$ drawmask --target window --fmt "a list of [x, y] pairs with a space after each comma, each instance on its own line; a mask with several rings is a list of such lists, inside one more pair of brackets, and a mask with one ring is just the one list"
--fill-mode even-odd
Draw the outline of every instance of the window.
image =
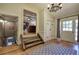
[[63, 31], [72, 31], [72, 21], [63, 21]]

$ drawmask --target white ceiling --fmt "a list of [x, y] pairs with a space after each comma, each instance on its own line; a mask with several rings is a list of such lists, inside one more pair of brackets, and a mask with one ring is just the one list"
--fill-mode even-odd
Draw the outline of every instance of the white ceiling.
[[[66, 17], [72, 15], [79, 14], [79, 3], [63, 3], [62, 9], [56, 12], [57, 13], [52, 13], [51, 11], [51, 15], [52, 14], [57, 18], [61, 18]], [[47, 3], [33, 3], [31, 4], [30, 2], [30, 5], [35, 6], [39, 8], [47, 8]]]

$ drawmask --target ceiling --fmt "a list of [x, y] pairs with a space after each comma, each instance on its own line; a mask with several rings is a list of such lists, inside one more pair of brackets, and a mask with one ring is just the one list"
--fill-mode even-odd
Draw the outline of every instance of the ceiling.
[[[72, 15], [79, 14], [79, 3], [61, 3], [63, 4], [62, 9], [58, 11], [53, 13], [52, 11], [51, 14], [57, 18], [61, 18], [66, 17]], [[35, 6], [39, 8], [47, 8], [48, 3], [30, 3], [30, 5]]]
[[28, 5], [30, 5], [35, 6], [39, 8], [43, 8], [47, 7], [47, 3], [28, 3]]

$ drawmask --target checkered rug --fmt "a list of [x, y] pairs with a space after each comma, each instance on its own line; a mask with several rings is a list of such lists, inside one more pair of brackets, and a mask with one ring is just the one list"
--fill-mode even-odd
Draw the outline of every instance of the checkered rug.
[[67, 48], [69, 47], [64, 47], [60, 44], [44, 44], [43, 46], [35, 50], [30, 54], [33, 55], [76, 55], [77, 53], [78, 52], [71, 47]]

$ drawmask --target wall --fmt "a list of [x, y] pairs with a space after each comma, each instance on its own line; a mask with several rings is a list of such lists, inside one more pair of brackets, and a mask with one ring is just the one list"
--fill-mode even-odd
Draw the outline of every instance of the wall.
[[20, 34], [24, 33], [23, 32], [23, 10], [25, 9], [36, 13], [37, 15], [37, 25], [36, 32], [39, 33], [44, 40], [44, 41], [48, 41], [50, 39], [46, 39], [45, 32], [47, 32], [46, 29], [47, 29], [46, 25], [48, 24], [44, 23], [50, 21], [52, 25], [51, 28], [51, 39], [57, 38], [56, 37], [56, 21], [52, 16], [54, 15], [52, 15], [45, 9], [40, 9], [39, 7], [33, 6], [29, 4], [24, 4], [16, 3], [18, 4], [15, 3], [11, 4], [13, 3], [8, 4], [10, 3], [6, 3], [4, 4], [0, 4], [0, 14], [4, 14], [9, 15], [18, 16], [18, 30], [17, 37], [18, 35], [17, 39], [17, 43], [20, 44], [21, 43], [20, 38]]
[[[79, 13], [79, 3], [63, 3], [62, 7], [63, 8], [55, 13], [53, 13], [55, 18], [58, 19], [60, 19], [68, 17], [74, 15], [78, 15]], [[65, 34], [66, 35], [62, 35], [64, 34], [64, 32], [62, 33], [60, 34], [62, 34], [61, 37], [63, 40], [67, 41], [74, 42], [74, 39], [71, 40], [72, 36], [69, 35], [68, 32], [65, 32]], [[62, 21], [62, 20], [61, 19], [61, 21]], [[56, 26], [57, 26], [57, 25], [56, 24]]]
[[51, 12], [49, 12], [46, 8], [45, 10], [45, 14], [44, 15], [45, 19], [44, 23], [45, 21], [44, 25], [45, 27], [44, 28], [45, 34], [47, 31], [45, 30], [49, 27], [46, 26], [49, 24], [45, 24], [49, 22], [51, 23], [50, 26], [50, 30], [49, 28], [50, 34], [48, 34], [48, 35], [52, 34], [51, 35], [50, 37], [52, 38], [47, 39], [46, 37], [44, 38], [48, 40], [55, 39], [56, 39], [57, 34], [56, 36], [57, 30], [56, 32], [57, 28], [56, 23], [57, 25], [56, 21], [57, 22], [55, 18], [54, 18], [52, 14], [51, 16]]
[[[53, 15], [51, 17], [52, 17], [52, 19], [51, 22], [53, 24], [51, 28], [52, 28], [52, 38], [58, 38], [56, 37], [57, 35], [56, 34], [57, 34], [57, 19], [61, 18], [68, 17], [68, 16], [76, 15], [79, 14], [79, 3], [63, 3], [62, 9], [56, 12], [56, 13], [53, 12], [51, 14]], [[47, 11], [45, 11], [43, 9], [44, 13], [43, 14], [44, 14], [44, 18], [42, 18], [42, 21], [40, 21], [39, 25], [41, 25], [42, 26], [41, 22], [43, 21], [44, 22], [44, 26], [43, 27], [39, 27], [42, 28], [43, 30], [42, 30], [43, 32], [42, 32], [44, 36], [42, 37], [45, 38], [45, 33], [46, 32], [45, 29], [47, 28], [45, 26], [46, 26], [45, 22], [48, 21], [46, 19], [50, 19], [49, 15], [48, 15], [49, 13]], [[67, 39], [68, 37], [65, 36], [65, 35], [63, 35], [63, 39], [67, 40], [68, 41]], [[42, 4], [40, 4], [42, 6]], [[41, 17], [42, 17], [42, 14]], [[46, 39], [43, 39], [46, 40]], [[46, 15], [46, 14], [48, 14]], [[43, 5], [44, 6], [44, 5]], [[54, 17], [53, 17], [54, 16]], [[45, 32], [44, 32], [45, 31]], [[71, 37], [71, 36], [70, 36]], [[70, 41], [70, 40], [69, 41]]]
[[40, 15], [39, 26], [39, 33], [44, 40], [44, 10], [41, 10], [39, 14]]
[[56, 39], [57, 37], [57, 19], [55, 19], [54, 16], [52, 22], [51, 20], [52, 24], [52, 39]]
[[20, 34], [24, 33], [23, 32], [23, 11], [24, 9], [29, 10], [36, 13], [37, 15], [37, 29], [36, 27], [37, 31], [36, 32], [40, 31], [39, 30], [39, 8], [37, 8], [37, 7], [26, 4], [21, 4], [19, 3], [15, 4], [17, 3], [12, 3], [8, 4], [10, 3], [6, 3], [4, 4], [0, 4], [0, 14], [4, 14], [9, 15], [18, 16], [18, 27], [17, 40], [17, 44], [20, 44], [21, 43], [20, 38]]
[[[53, 15], [51, 15], [51, 13], [48, 10], [44, 8], [43, 10], [41, 11], [41, 13], [40, 13], [40, 20], [39, 20], [39, 31], [40, 31], [40, 33], [43, 39], [44, 39], [44, 41], [47, 41], [52, 39], [55, 39], [56, 38], [56, 20], [54, 19]], [[50, 27], [47, 27], [49, 25], [48, 22], [50, 22]], [[50, 31], [50, 30], [52, 30]], [[50, 28], [50, 29], [49, 29]], [[50, 33], [49, 33], [50, 32]]]

